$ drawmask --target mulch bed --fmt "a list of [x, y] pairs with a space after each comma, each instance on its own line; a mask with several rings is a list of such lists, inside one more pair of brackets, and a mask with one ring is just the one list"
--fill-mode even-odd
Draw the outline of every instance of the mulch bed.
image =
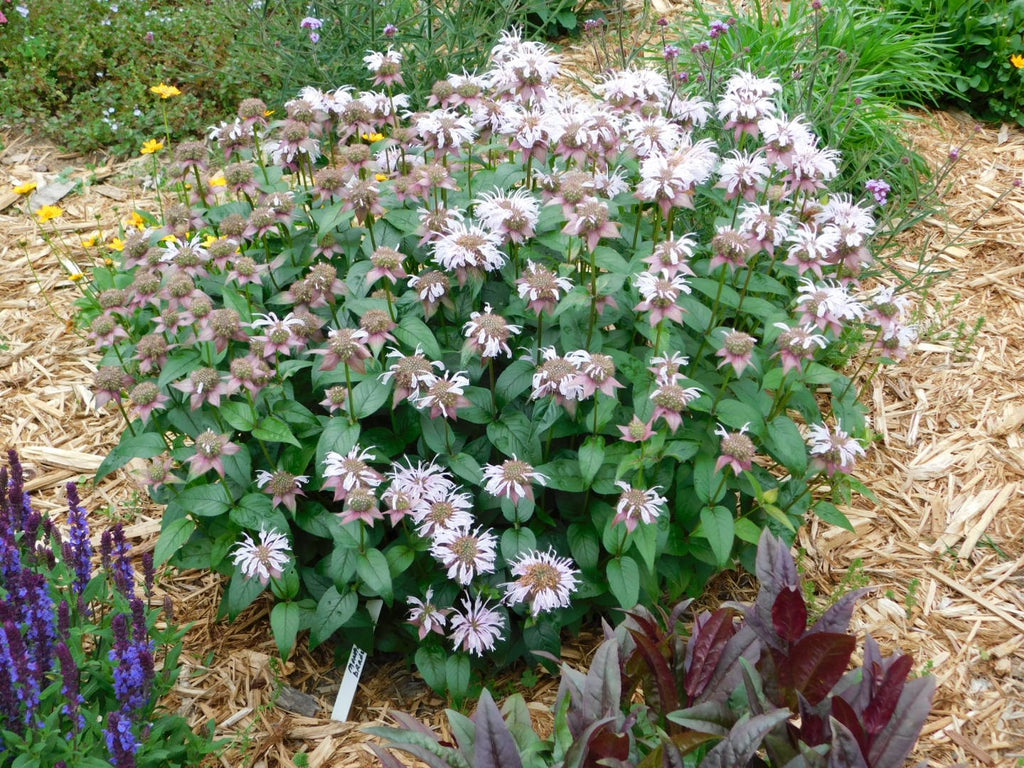
[[[917, 305], [921, 341], [908, 360], [863, 382], [879, 441], [856, 472], [877, 498], [858, 498], [845, 511], [857, 529], [855, 535], [814, 521], [800, 533], [801, 564], [822, 598], [849, 585], [851, 567], [877, 589], [854, 615], [856, 633], [870, 632], [884, 647], [913, 653], [916, 669], [937, 675], [939, 688], [916, 755], [936, 765], [1006, 765], [1024, 754], [1024, 364], [1024, 191], [1005, 192], [1024, 175], [1024, 131], [1006, 126], [977, 127], [967, 115], [937, 112], [920, 115], [907, 129], [916, 149], [938, 166], [952, 149], [967, 144], [949, 177], [945, 214], [927, 219], [907, 237], [896, 268], [909, 275], [921, 255], [935, 278]], [[143, 199], [139, 163], [105, 164], [82, 171], [82, 160], [9, 134], [0, 153], [0, 342], [0, 447], [16, 446], [28, 470], [37, 509], [63, 513], [63, 483], [78, 480], [95, 529], [114, 519], [124, 522], [137, 555], [155, 546], [161, 511], [148, 503], [125, 470], [94, 486], [89, 479], [123, 427], [117, 411], [96, 409], [89, 390], [98, 355], [71, 322], [79, 290], [68, 274], [86, 270], [96, 256], [80, 242], [96, 229], [108, 237]], [[170, 704], [197, 724], [215, 720], [218, 736], [235, 740], [222, 765], [294, 766], [294, 754], [304, 751], [312, 768], [376, 765], [359, 728], [387, 722], [390, 710], [408, 711], [441, 727], [445, 702], [428, 690], [401, 660], [369, 661], [348, 724], [328, 719], [341, 676], [330, 649], [300, 650], [286, 663], [278, 662], [269, 627], [269, 599], [259, 601], [232, 623], [216, 619], [222, 581], [213, 573], [190, 571], [164, 574], [158, 586], [173, 598], [179, 621], [192, 623], [185, 645], [183, 674]], [[84, 190], [60, 201], [65, 210], [48, 242], [9, 189], [18, 182], [52, 183], [60, 174], [84, 180]], [[547, 728], [558, 681], [542, 673], [538, 685], [523, 691], [540, 728]], [[750, 598], [752, 582], [742, 574], [725, 574], [712, 583], [707, 600]], [[567, 663], [583, 666], [599, 640], [599, 627], [571, 640], [564, 653]], [[312, 696], [320, 711], [313, 718], [287, 712], [295, 690]], [[521, 669], [492, 682], [499, 695], [520, 690]]]

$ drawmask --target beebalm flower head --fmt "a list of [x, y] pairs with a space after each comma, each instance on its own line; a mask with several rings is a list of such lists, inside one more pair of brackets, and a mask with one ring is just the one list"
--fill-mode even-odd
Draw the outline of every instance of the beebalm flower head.
[[696, 386], [687, 388], [675, 381], [661, 381], [650, 397], [656, 406], [652, 418], [652, 422], [662, 417], [673, 433], [682, 425], [682, 411], [694, 400], [700, 396], [701, 390]]
[[226, 475], [223, 463], [223, 457], [237, 454], [242, 448], [238, 445], [230, 442], [229, 435], [219, 435], [212, 430], [208, 429], [198, 435], [194, 442], [195, 453], [187, 459], [191, 475], [196, 476], [203, 474], [211, 469], [215, 470], [222, 478]]
[[567, 353], [565, 357], [578, 368], [583, 386], [583, 399], [589, 398], [599, 391], [610, 397], [616, 397], [615, 390], [624, 387], [615, 377], [616, 368], [613, 358], [609, 355], [601, 353], [593, 353], [580, 349]]
[[573, 567], [573, 561], [569, 558], [561, 558], [550, 548], [547, 552], [533, 551], [521, 555], [510, 564], [511, 574], [516, 577], [515, 581], [504, 584], [505, 592], [504, 603], [513, 605], [523, 602], [528, 602], [531, 615], [536, 616], [541, 613], [566, 607], [570, 604], [571, 596], [578, 586], [578, 570]]
[[485, 482], [484, 489], [493, 496], [509, 498], [514, 504], [524, 498], [533, 499], [532, 483], [537, 483], [544, 486], [548, 478], [544, 475], [534, 470], [533, 466], [514, 456], [500, 464], [485, 464], [482, 469]]
[[465, 371], [451, 372], [446, 370], [442, 375], [434, 377], [416, 396], [410, 396], [411, 400], [416, 407], [422, 410], [430, 408], [430, 418], [435, 419], [441, 417], [456, 421], [458, 409], [466, 407], [471, 404], [469, 400], [465, 395], [465, 389], [470, 385], [470, 381]]
[[823, 349], [829, 344], [826, 337], [819, 333], [815, 333], [816, 329], [810, 325], [791, 327], [785, 323], [780, 322], [773, 325], [781, 331], [776, 341], [777, 350], [772, 356], [778, 356], [781, 361], [784, 374], [794, 369], [801, 370], [804, 361], [813, 359], [815, 347]]
[[354, 522], [361, 522], [373, 528], [375, 520], [383, 520], [383, 516], [379, 508], [379, 502], [375, 491], [369, 487], [357, 486], [347, 493], [345, 500], [344, 509], [340, 516], [340, 521], [342, 525]]
[[357, 443], [346, 456], [332, 450], [327, 453], [324, 460], [325, 468], [323, 474], [325, 481], [322, 489], [334, 488], [334, 501], [343, 500], [354, 488], [376, 488], [384, 479], [380, 473], [370, 467], [367, 460], [372, 458], [372, 453], [366, 449], [362, 449]]
[[453, 643], [456, 651], [462, 651], [481, 657], [487, 652], [492, 651], [500, 637], [505, 624], [504, 617], [488, 605], [488, 601], [480, 594], [474, 599], [464, 596], [462, 602], [462, 610], [452, 609], [451, 630], [449, 637]]
[[560, 276], [545, 266], [536, 264], [533, 260], [528, 260], [521, 277], [516, 281], [517, 290], [520, 297], [527, 300], [527, 306], [539, 315], [545, 311], [552, 314], [561, 295], [572, 290], [573, 284], [568, 278]]
[[655, 433], [652, 427], [654, 421], [643, 422], [635, 414], [627, 425], [621, 425], [617, 426], [622, 435], [622, 439], [626, 442], [643, 442], [653, 437]]
[[447, 577], [464, 586], [469, 585], [477, 575], [488, 573], [493, 573], [496, 556], [497, 537], [489, 531], [484, 531], [478, 527], [475, 531], [467, 526], [456, 528], [438, 528], [433, 532], [430, 550], [431, 554], [447, 571]]
[[731, 329], [723, 329], [724, 337], [722, 346], [715, 355], [723, 358], [718, 367], [728, 364], [732, 366], [737, 376], [740, 376], [747, 366], [752, 364], [754, 348], [756, 344], [756, 338], [746, 333]]
[[679, 324], [683, 321], [683, 309], [676, 302], [681, 295], [692, 292], [683, 274], [670, 275], [666, 270], [656, 274], [648, 270], [634, 275], [634, 285], [643, 299], [633, 309], [637, 312], [649, 312], [648, 320], [653, 328], [666, 318]]
[[282, 504], [293, 513], [296, 509], [296, 496], [305, 494], [300, 488], [309, 481], [309, 476], [303, 475], [295, 475], [283, 470], [278, 470], [272, 473], [265, 470], [258, 470], [256, 474], [256, 485], [272, 495], [272, 507]]
[[726, 466], [730, 466], [737, 476], [751, 469], [753, 459], [756, 454], [756, 447], [746, 433], [750, 423], [746, 423], [738, 432], [730, 432], [720, 423], [714, 432], [721, 437], [719, 448], [720, 454], [715, 466], [715, 472], [720, 471]]
[[444, 636], [445, 626], [451, 608], [438, 608], [433, 601], [433, 587], [427, 589], [423, 600], [411, 596], [406, 600], [411, 607], [407, 620], [417, 628], [418, 637], [422, 642], [431, 632]]
[[543, 361], [538, 364], [532, 379], [531, 399], [539, 399], [546, 396], [551, 396], [571, 414], [575, 412], [575, 403], [584, 399], [585, 386], [578, 366], [571, 360], [558, 354], [554, 347], [547, 347], [540, 350]]
[[658, 493], [660, 486], [655, 486], [650, 489], [636, 488], [622, 481], [615, 481], [622, 491], [616, 506], [616, 514], [611, 524], [616, 525], [622, 523], [626, 526], [628, 532], [633, 532], [640, 522], [646, 525], [651, 523], [659, 517], [667, 503], [667, 499]]
[[382, 383], [386, 383], [393, 378], [394, 384], [393, 405], [397, 406], [402, 400], [416, 396], [437, 377], [433, 369], [444, 370], [444, 364], [439, 361], [428, 361], [421, 348], [418, 344], [412, 355], [405, 355], [397, 349], [392, 348], [385, 358], [396, 360], [378, 377]]
[[464, 326], [463, 330], [467, 340], [466, 344], [469, 348], [478, 353], [485, 359], [493, 359], [504, 355], [511, 358], [513, 354], [508, 342], [511, 337], [520, 333], [523, 327], [508, 323], [502, 316], [493, 314], [491, 304], [485, 304], [483, 312], [472, 312], [469, 320]]
[[271, 578], [280, 578], [291, 557], [291, 550], [287, 538], [284, 534], [274, 530], [268, 531], [261, 527], [257, 540], [253, 540], [248, 533], [243, 533], [243, 540], [237, 543], [232, 560], [240, 569], [243, 575], [248, 578], [258, 578], [262, 584], [267, 585]]
[[807, 438], [810, 453], [813, 463], [830, 477], [839, 472], [850, 473], [857, 459], [865, 456], [865, 450], [857, 440], [843, 430], [839, 423], [834, 432], [825, 424], [809, 425]]

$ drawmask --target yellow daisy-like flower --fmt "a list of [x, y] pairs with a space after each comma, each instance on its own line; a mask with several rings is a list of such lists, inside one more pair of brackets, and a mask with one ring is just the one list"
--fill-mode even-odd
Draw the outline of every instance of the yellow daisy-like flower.
[[41, 224], [57, 218], [63, 215], [64, 211], [60, 207], [53, 205], [46, 205], [39, 208], [35, 214], [37, 221]]
[[1024, 55], [1018, 54], [1013, 54], [1010, 58], [1010, 62], [1015, 68], [1020, 69], [1024, 68]]
[[216, 236], [212, 234], [207, 234], [204, 239], [202, 248], [208, 248], [210, 247], [221, 239]]
[[77, 272], [69, 275], [69, 279], [74, 282], [81, 281], [84, 277], [84, 273]]
[[35, 181], [30, 181], [25, 183], [18, 185], [13, 188], [13, 193], [20, 195], [27, 195], [38, 187]]
[[163, 83], [161, 83], [155, 86], [153, 86], [148, 90], [157, 95], [162, 99], [166, 99], [171, 97], [180, 95], [181, 91], [174, 86], [167, 85]]
[[95, 246], [98, 243], [100, 236], [99, 232], [95, 232], [90, 235], [82, 239], [82, 246], [86, 248], [90, 248]]
[[170, 243], [175, 244], [179, 242], [179, 239], [173, 234], [168, 234], [160, 238], [160, 242], [166, 243]]
[[375, 179], [380, 182], [386, 181], [389, 177], [385, 174], [381, 173], [377, 173], [376, 175], [375, 173]]
[[372, 143], [383, 140], [385, 136], [381, 133], [374, 132], [376, 133], [362, 133], [361, 138], [366, 141]]
[[145, 141], [139, 153], [145, 155], [156, 153], [164, 148], [164, 142], [154, 139], [150, 139]]
[[114, 237], [109, 241], [108, 245], [112, 250], [119, 251], [123, 251], [124, 247], [124, 241], [118, 237]]
[[146, 226], [146, 221], [137, 211], [133, 211], [129, 220], [129, 225], [134, 227], [138, 229], [144, 229]]
[[226, 178], [222, 176], [216, 176], [209, 179], [209, 183], [211, 187], [225, 187], [227, 183]]

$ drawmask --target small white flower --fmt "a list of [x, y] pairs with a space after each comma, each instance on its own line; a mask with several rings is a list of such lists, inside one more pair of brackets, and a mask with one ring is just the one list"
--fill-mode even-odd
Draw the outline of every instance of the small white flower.
[[273, 576], [274, 579], [280, 577], [291, 556], [290, 546], [285, 535], [276, 531], [268, 531], [261, 528], [258, 535], [258, 541], [254, 541], [247, 532], [243, 534], [244, 539], [236, 545], [232, 560], [247, 578], [257, 577], [265, 586]]

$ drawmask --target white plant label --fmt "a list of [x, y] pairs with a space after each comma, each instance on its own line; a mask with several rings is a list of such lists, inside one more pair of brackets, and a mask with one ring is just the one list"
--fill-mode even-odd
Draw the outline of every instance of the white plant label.
[[[335, 721], [347, 722], [348, 718], [361, 675], [367, 658], [367, 653], [357, 646], [353, 646], [345, 670], [344, 676], [335, 701], [331, 717]], [[381, 600], [372, 600], [367, 602], [367, 607], [375, 626], [380, 614], [383, 604]]]

